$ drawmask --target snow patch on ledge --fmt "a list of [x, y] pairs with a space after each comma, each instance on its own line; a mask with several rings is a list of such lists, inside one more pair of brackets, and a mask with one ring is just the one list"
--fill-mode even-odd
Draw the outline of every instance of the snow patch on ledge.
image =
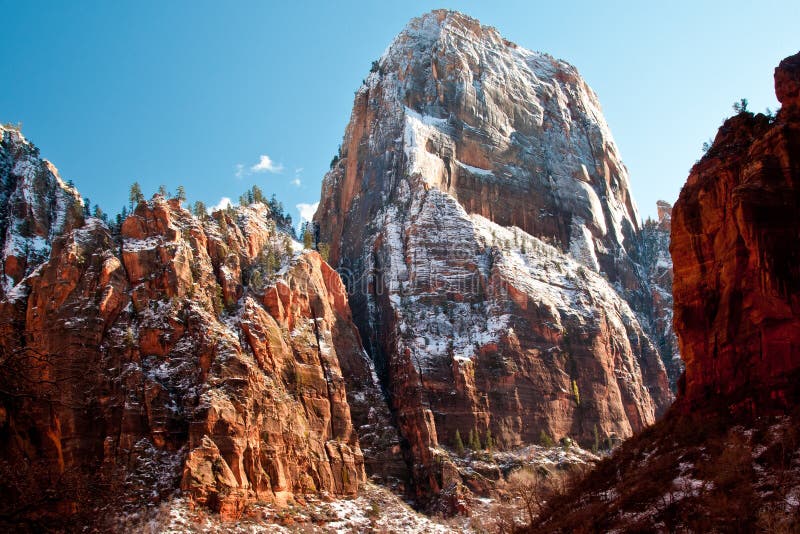
[[427, 183], [435, 183], [439, 177], [444, 175], [445, 169], [443, 160], [436, 155], [427, 151], [426, 146], [428, 140], [441, 136], [438, 128], [446, 124], [448, 120], [422, 115], [405, 106], [405, 121], [403, 141], [407, 164], [408, 175], [420, 174]]
[[596, 272], [600, 271], [599, 265], [595, 250], [594, 241], [591, 231], [583, 224], [583, 220], [577, 217], [573, 217], [569, 250], [570, 256], [580, 263]]
[[123, 252], [136, 252], [155, 249], [161, 245], [163, 241], [162, 236], [151, 236], [144, 239], [135, 239], [125, 238], [123, 245]]
[[469, 172], [476, 175], [487, 176], [494, 176], [493, 171], [472, 166], [466, 164], [460, 161], [456, 160], [456, 162], [459, 166], [463, 168]]

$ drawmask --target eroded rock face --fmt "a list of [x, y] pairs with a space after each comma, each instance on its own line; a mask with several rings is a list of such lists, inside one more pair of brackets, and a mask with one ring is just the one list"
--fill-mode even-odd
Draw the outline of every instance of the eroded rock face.
[[594, 531], [789, 532], [800, 530], [800, 507], [795, 499], [786, 497], [800, 493], [800, 309], [798, 302], [800, 275], [800, 102], [797, 97], [800, 77], [799, 53], [781, 62], [775, 73], [776, 94], [783, 105], [775, 118], [742, 112], [724, 122], [707, 154], [694, 166], [672, 212], [672, 256], [674, 268], [675, 329], [686, 368], [674, 406], [662, 420], [630, 440], [568, 492], [552, 501], [530, 528], [529, 532], [571, 532], [589, 528]]
[[[28, 375], [11, 384], [21, 395], [8, 395], [3, 387], [0, 438], [3, 459], [34, 465], [41, 484], [22, 500], [50, 490], [45, 481], [69, 475], [72, 485], [33, 512], [80, 512], [91, 497], [104, 496], [103, 505], [122, 507], [166, 497], [180, 489], [197, 503], [234, 519], [255, 499], [283, 503], [307, 493], [354, 495], [365, 478], [364, 457], [357, 438], [360, 430], [371, 447], [381, 446], [374, 456], [397, 464], [402, 457], [384, 444], [400, 440], [382, 425], [390, 427], [375, 376], [351, 317], [342, 280], [315, 252], [294, 252], [298, 245], [276, 228], [265, 205], [257, 204], [199, 220], [174, 201], [158, 197], [140, 205], [124, 223], [118, 237], [96, 218], [54, 240], [51, 257], [22, 282], [26, 287], [3, 300], [2, 354], [18, 354]], [[7, 494], [22, 493], [14, 480], [6, 480]], [[280, 259], [277, 265], [264, 260], [267, 250]], [[357, 413], [351, 414], [349, 396]]]
[[443, 477], [437, 445], [452, 446], [456, 432], [490, 434], [502, 448], [538, 441], [543, 432], [556, 439], [569, 436], [589, 444], [595, 435], [625, 437], [653, 421], [672, 399], [659, 354], [634, 311], [652, 303], [650, 285], [627, 251], [637, 246], [638, 216], [628, 188], [628, 178], [594, 95], [572, 66], [546, 55], [527, 51], [501, 38], [496, 31], [456, 12], [436, 11], [412, 21], [380, 59], [357, 94], [338, 160], [325, 178], [316, 219], [349, 288], [354, 317], [390, 393], [392, 407], [404, 438], [420, 496], [439, 491]]
[[646, 220], [639, 234], [640, 241], [637, 252], [639, 260], [647, 273], [650, 283], [652, 308], [650, 314], [645, 315], [644, 320], [648, 322], [648, 329], [662, 357], [670, 383], [671, 391], [676, 391], [678, 382], [683, 371], [683, 366], [678, 347], [678, 341], [673, 328], [673, 267], [669, 249], [670, 241], [672, 205], [664, 201], [657, 201], [658, 221]]
[[795, 373], [800, 364], [800, 329], [798, 291], [800, 287], [800, 253], [798, 246], [800, 231], [800, 130], [798, 90], [800, 73], [800, 55], [784, 59], [775, 72], [776, 93], [783, 106], [773, 122], [766, 116], [742, 113], [726, 121], [720, 129], [709, 152], [692, 170], [674, 211], [671, 248], [675, 271], [675, 323], [686, 368], [681, 401], [688, 406], [714, 398], [739, 395], [757, 405], [764, 396], [779, 400], [788, 391], [796, 389]]
[[81, 225], [83, 221], [83, 202], [75, 189], [61, 180], [55, 167], [48, 161], [40, 158], [38, 148], [29, 143], [19, 131], [11, 127], [0, 125], [0, 259], [3, 277], [0, 281], [0, 295], [7, 293], [38, 265], [47, 260], [52, 240], [64, 232]]

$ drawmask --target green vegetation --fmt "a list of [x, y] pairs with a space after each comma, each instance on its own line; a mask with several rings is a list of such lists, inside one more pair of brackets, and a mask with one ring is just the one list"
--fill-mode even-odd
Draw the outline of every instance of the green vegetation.
[[748, 101], [746, 98], [742, 98], [737, 102], [736, 102], [731, 106], [736, 114], [741, 114], [748, 113]]
[[307, 223], [304, 223], [303, 231], [302, 235], [303, 243], [305, 249], [311, 249], [313, 245], [313, 236], [312, 232]]
[[480, 450], [480, 444], [475, 434], [475, 430], [471, 429], [468, 436], [467, 446], [473, 450]]
[[320, 255], [325, 262], [329, 262], [330, 250], [330, 245], [327, 243], [318, 243], [318, 251]]
[[205, 220], [207, 217], [207, 208], [205, 204], [201, 201], [196, 201], [193, 206], [192, 211], [193, 215], [201, 220]]
[[454, 449], [458, 455], [463, 455], [465, 450], [463, 442], [459, 430], [457, 429], [455, 434], [454, 443]]
[[212, 291], [211, 297], [212, 301], [212, 305], [214, 309], [215, 314], [221, 315], [224, 309], [223, 294], [221, 286], [215, 285]]
[[243, 206], [248, 206], [254, 203], [258, 203], [267, 204], [266, 200], [261, 189], [257, 185], [253, 185], [250, 190], [247, 191], [239, 197], [239, 204]]
[[283, 264], [283, 259], [287, 256], [286, 251], [281, 249], [277, 244], [269, 243], [264, 248], [258, 256], [252, 266], [248, 280], [248, 286], [254, 291], [259, 292], [263, 290], [270, 280], [281, 268]]
[[130, 187], [129, 198], [129, 208], [131, 211], [141, 202], [145, 200], [145, 198], [142, 192], [141, 187], [138, 182], [134, 182]]
[[577, 406], [581, 406], [581, 400], [579, 388], [576, 380], [573, 379], [571, 382], [571, 388], [573, 397], [575, 400]]
[[378, 519], [381, 515], [381, 510], [380, 505], [376, 502], [372, 501], [367, 512], [367, 516], [371, 519]]
[[484, 441], [484, 448], [489, 451], [492, 451], [495, 445], [495, 444], [494, 440], [492, 436], [491, 429], [487, 429]]

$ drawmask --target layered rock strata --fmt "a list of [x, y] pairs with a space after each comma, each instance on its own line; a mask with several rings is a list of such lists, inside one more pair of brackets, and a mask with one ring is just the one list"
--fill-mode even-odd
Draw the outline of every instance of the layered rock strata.
[[800, 256], [797, 245], [800, 237], [800, 91], [800, 55], [783, 60], [775, 71], [776, 94], [782, 106], [775, 119], [760, 114], [740, 113], [723, 124], [706, 156], [693, 168], [674, 211], [671, 252], [674, 260], [675, 325], [686, 367], [685, 380], [682, 386], [682, 402], [702, 404], [712, 397], [740, 394], [758, 405], [758, 399], [750, 395], [765, 395], [777, 400], [796, 388], [796, 372], [800, 364]]
[[489, 436], [502, 448], [540, 440], [545, 435], [558, 439], [569, 436], [587, 444], [599, 438], [623, 438], [653, 422], [672, 400], [661, 358], [639, 317], [653, 300], [647, 276], [630, 253], [637, 245], [638, 215], [629, 191], [627, 174], [593, 93], [570, 64], [519, 47], [469, 17], [449, 11], [436, 11], [412, 21], [379, 59], [358, 91], [341, 150], [323, 183], [321, 201], [315, 219], [350, 292], [355, 321], [385, 383], [413, 470], [419, 496], [439, 491], [442, 482], [440, 445], [454, 446], [456, 433]]
[[782, 107], [774, 117], [742, 111], [724, 122], [706, 155], [693, 167], [672, 213], [672, 256], [674, 268], [675, 328], [686, 367], [675, 404], [663, 420], [627, 442], [564, 495], [551, 497], [542, 515], [531, 527], [530, 532], [612, 531], [619, 532], [665, 531], [714, 532], [797, 532], [800, 528], [800, 326], [800, 310], [798, 306], [800, 238], [800, 53], [783, 60], [775, 71], [775, 90]]
[[[7, 246], [5, 265], [25, 265], [17, 274], [7, 274], [2, 301], [0, 445], [3, 460], [5, 508], [43, 521], [49, 513], [82, 514], [88, 505], [120, 509], [169, 497], [179, 488], [193, 500], [229, 518], [238, 516], [253, 501], [291, 502], [307, 493], [354, 495], [365, 478], [364, 459], [357, 432], [362, 432], [371, 452], [367, 463], [388, 462], [382, 473], [402, 482], [404, 476], [398, 442], [374, 374], [354, 326], [341, 279], [315, 252], [306, 251], [277, 229], [266, 206], [259, 204], [215, 213], [213, 217], [194, 218], [178, 201], [157, 197], [139, 204], [115, 236], [101, 220], [71, 215], [80, 196], [59, 180], [51, 164], [35, 158], [23, 137], [11, 133], [12, 147], [3, 146], [3, 183], [19, 183], [10, 199], [22, 222], [7, 226], [6, 244], [53, 235], [52, 249], [37, 255], [22, 255]], [[52, 192], [52, 201], [41, 201], [40, 192]]]

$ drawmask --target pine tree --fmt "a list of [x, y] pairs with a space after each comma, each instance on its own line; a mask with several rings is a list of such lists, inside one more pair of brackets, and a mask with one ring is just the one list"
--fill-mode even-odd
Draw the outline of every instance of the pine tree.
[[185, 201], [186, 201], [186, 194], [184, 186], [180, 185], [178, 185], [176, 191], [176, 193], [175, 198], [181, 202], [181, 203]]
[[195, 201], [193, 208], [193, 214], [198, 218], [202, 220], [206, 219], [207, 213], [207, 209], [205, 204], [201, 201]]
[[303, 237], [303, 243], [305, 249], [311, 249], [313, 244], [313, 236], [309, 228], [309, 226], [306, 222], [304, 226]]
[[481, 444], [480, 435], [480, 431], [475, 430], [470, 432], [470, 437], [469, 439], [470, 443], [469, 445], [472, 450], [478, 451], [482, 449]]
[[457, 428], [455, 435], [454, 442], [454, 446], [455, 450], [458, 455], [464, 455], [464, 445], [459, 431]]
[[292, 258], [294, 251], [292, 244], [292, 240], [288, 236], [284, 235], [283, 242], [284, 249], [284, 253], [287, 258]]
[[317, 243], [317, 249], [324, 262], [329, 262], [330, 252], [330, 245], [326, 243]]
[[83, 201], [83, 212], [84, 218], [88, 218], [90, 215], [90, 207], [91, 203], [89, 198], [84, 196]]
[[158, 190], [158, 194], [165, 198], [168, 196], [168, 192], [166, 186], [162, 184], [162, 185], [159, 186]]
[[540, 432], [539, 441], [542, 446], [547, 447], [553, 447], [554, 443], [551, 437], [547, 434], [545, 430], [541, 430]]
[[120, 227], [122, 222], [124, 222], [127, 218], [129, 214], [127, 208], [123, 206], [119, 215], [118, 216], [120, 220]]
[[129, 210], [133, 211], [136, 206], [145, 199], [140, 186], [138, 182], [134, 182], [130, 187], [129, 198]]
[[259, 270], [254, 270], [250, 277], [250, 287], [259, 292], [263, 287], [263, 277]]
[[253, 202], [260, 203], [264, 203], [265, 201], [263, 193], [261, 189], [256, 185], [255, 184], [252, 188], [252, 198]]
[[573, 396], [577, 405], [580, 406], [581, 402], [580, 393], [578, 386], [577, 381], [573, 379], [571, 382], [571, 384]]
[[484, 448], [490, 451], [493, 449], [495, 444], [492, 435], [490, 427], [486, 432], [485, 439], [485, 446]]

